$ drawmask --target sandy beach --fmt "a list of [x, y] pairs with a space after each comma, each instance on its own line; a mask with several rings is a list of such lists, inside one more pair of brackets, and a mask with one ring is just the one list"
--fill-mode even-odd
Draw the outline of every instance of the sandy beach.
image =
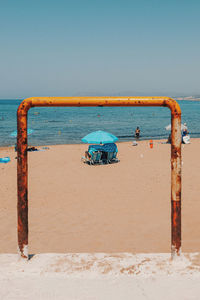
[[[81, 162], [81, 158], [88, 145], [64, 145], [50, 146], [48, 150], [28, 153], [29, 179], [29, 253], [61, 252], [126, 252], [141, 253], [170, 252], [170, 144], [164, 144], [160, 141], [154, 141], [154, 147], [150, 150], [149, 141], [142, 141], [136, 146], [132, 146], [131, 142], [118, 144], [118, 157], [121, 162], [113, 164], [90, 166]], [[200, 139], [193, 139], [191, 145], [182, 145], [182, 156], [183, 160], [182, 171], [182, 252], [195, 252], [200, 250], [200, 243], [199, 234], [200, 230], [199, 215], [200, 211], [199, 194], [199, 177], [200, 163], [199, 159], [200, 147]], [[16, 189], [16, 154], [13, 148], [0, 149], [0, 157], [10, 156], [11, 162], [7, 164], [0, 164], [1, 180], [0, 198], [1, 204], [1, 223], [0, 230], [1, 242], [0, 253], [16, 253], [17, 249], [16, 228], [17, 224], [16, 209], [17, 202]]]
[[[159, 141], [154, 141], [153, 150], [149, 146], [149, 141], [142, 141], [136, 146], [132, 146], [132, 142], [118, 143], [118, 151], [119, 163], [104, 165], [89, 166], [80, 161], [88, 145], [62, 145], [50, 146], [47, 151], [38, 146], [42, 151], [28, 153], [29, 179], [29, 254], [37, 254], [35, 260], [40, 259], [40, 253], [108, 253], [112, 256], [116, 253], [144, 254], [149, 255], [153, 253], [170, 253], [170, 231], [171, 227], [170, 210], [170, 145]], [[182, 252], [187, 253], [200, 252], [200, 241], [199, 237], [200, 227], [199, 217], [200, 211], [199, 193], [200, 147], [200, 139], [192, 139], [191, 144], [182, 146], [182, 202]], [[0, 157], [10, 156], [12, 162], [5, 164], [0, 164], [1, 180], [0, 198], [1, 212], [0, 240], [1, 266], [10, 257], [12, 266], [16, 266], [17, 240], [17, 216], [16, 207], [17, 203], [16, 180], [16, 154], [13, 148], [0, 148]], [[89, 298], [79, 297], [70, 299], [109, 299], [104, 296], [100, 297]], [[199, 264], [198, 255], [195, 264]], [[37, 267], [42, 266], [38, 261]], [[69, 299], [64, 297], [57, 299]], [[43, 299], [53, 299], [48, 297]], [[16, 299], [11, 297], [6, 299]], [[137, 299], [146, 299], [141, 297]]]

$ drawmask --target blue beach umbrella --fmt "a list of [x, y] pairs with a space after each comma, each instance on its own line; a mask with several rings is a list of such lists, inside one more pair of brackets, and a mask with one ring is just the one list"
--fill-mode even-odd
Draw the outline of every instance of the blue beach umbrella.
[[[17, 130], [13, 131], [10, 135], [12, 137], [17, 137]], [[28, 135], [32, 134], [34, 131], [33, 129], [28, 129], [27, 132]]]
[[117, 137], [110, 133], [104, 131], [100, 131], [100, 130], [91, 133], [82, 138], [82, 140], [84, 143], [97, 144], [103, 144], [116, 142], [118, 139]]

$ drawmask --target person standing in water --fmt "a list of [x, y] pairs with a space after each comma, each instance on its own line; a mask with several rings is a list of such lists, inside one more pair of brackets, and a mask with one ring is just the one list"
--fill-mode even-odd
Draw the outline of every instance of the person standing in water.
[[135, 131], [135, 137], [138, 138], [140, 137], [140, 130], [138, 126]]

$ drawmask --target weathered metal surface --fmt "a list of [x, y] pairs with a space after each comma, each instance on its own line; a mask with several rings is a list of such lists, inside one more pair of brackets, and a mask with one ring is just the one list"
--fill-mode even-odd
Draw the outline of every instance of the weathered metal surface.
[[171, 252], [173, 257], [180, 255], [181, 243], [181, 111], [177, 102], [173, 99], [166, 97], [40, 97], [26, 98], [19, 106], [17, 115], [18, 129], [17, 145], [18, 153], [17, 161], [18, 189], [18, 243], [20, 255], [24, 258], [28, 259], [28, 177], [27, 148], [27, 118], [28, 110], [32, 107], [38, 106], [42, 107], [49, 106], [79, 106], [77, 107], [86, 106], [161, 106], [168, 107], [171, 111], [171, 206], [171, 231], [172, 235], [171, 244]]
[[172, 129], [171, 136], [171, 199], [172, 203], [171, 214], [172, 225], [171, 236], [171, 251], [173, 257], [180, 255], [181, 247], [181, 116], [180, 112], [175, 111], [171, 116], [171, 125]]
[[28, 189], [27, 185], [28, 181], [28, 175], [27, 152], [27, 108], [31, 107], [25, 102], [19, 106], [17, 114], [17, 128], [18, 132], [17, 139], [17, 148], [18, 152], [17, 157], [17, 169], [18, 199], [18, 203], [17, 207], [18, 211], [18, 250], [22, 257], [28, 258]]
[[181, 245], [181, 201], [173, 201], [172, 199], [171, 204], [171, 213], [172, 223], [171, 240], [171, 244], [172, 258], [176, 258], [175, 257], [180, 255]]

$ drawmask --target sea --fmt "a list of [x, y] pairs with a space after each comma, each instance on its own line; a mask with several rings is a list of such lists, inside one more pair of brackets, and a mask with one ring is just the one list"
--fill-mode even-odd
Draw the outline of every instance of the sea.
[[[140, 140], [146, 140], [151, 139], [155, 140], [162, 139], [167, 139], [169, 132], [164, 128], [171, 123], [171, 116], [169, 108], [159, 107], [46, 107], [40, 108], [36, 107], [30, 109], [28, 115], [28, 128], [33, 129], [33, 133], [28, 136], [28, 144], [32, 146], [36, 146], [58, 144], [80, 144], [83, 137], [89, 133], [97, 130], [101, 130], [109, 132], [115, 135], [119, 138], [119, 142], [135, 140], [134, 133], [137, 126], [139, 126], [141, 133]], [[12, 146], [16, 143], [16, 138], [9, 135], [17, 129], [17, 109], [22, 100], [12, 100], [0, 100], [0, 147], [8, 146]], [[182, 123], [187, 123], [187, 125], [191, 138], [200, 138], [200, 101], [184, 101], [178, 101], [182, 111]]]

